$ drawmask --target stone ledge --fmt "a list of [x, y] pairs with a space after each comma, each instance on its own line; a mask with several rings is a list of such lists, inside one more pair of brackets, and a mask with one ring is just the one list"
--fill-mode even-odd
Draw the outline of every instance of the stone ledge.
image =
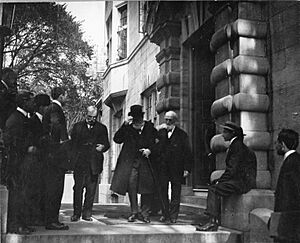
[[222, 205], [222, 210], [221, 219], [222, 225], [226, 227], [231, 228], [245, 232], [250, 230], [250, 222], [249, 218], [251, 210], [258, 208], [268, 208], [273, 207], [274, 203], [274, 194], [272, 190], [251, 189], [248, 193], [240, 195], [234, 195], [224, 199]]

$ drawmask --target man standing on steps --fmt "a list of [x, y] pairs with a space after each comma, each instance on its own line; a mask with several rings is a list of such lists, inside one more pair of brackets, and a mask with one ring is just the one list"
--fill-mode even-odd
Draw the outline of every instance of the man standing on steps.
[[60, 153], [60, 148], [68, 139], [68, 135], [66, 125], [66, 119], [62, 108], [67, 100], [67, 92], [61, 87], [54, 87], [51, 91], [52, 102], [46, 110], [43, 121], [43, 132], [45, 135], [44, 141], [48, 141], [46, 158], [45, 158], [47, 166], [46, 175], [45, 174], [46, 182], [45, 211], [46, 223], [46, 229], [51, 230], [67, 230], [70, 228], [59, 221], [59, 213], [64, 186], [64, 179], [66, 170], [65, 165]]
[[212, 184], [209, 188], [208, 192], [206, 213], [209, 217], [209, 222], [202, 226], [196, 226], [196, 231], [215, 231], [220, 223], [221, 205], [221, 197], [227, 197], [233, 194], [240, 194], [247, 193], [251, 189], [256, 187], [256, 183], [257, 163], [255, 153], [246, 146], [243, 142], [243, 129], [235, 123], [228, 121], [222, 126], [223, 130], [222, 135], [225, 141], [230, 141], [230, 143], [225, 161], [226, 165], [225, 171], [220, 178], [212, 182]]
[[[98, 115], [97, 107], [93, 106], [88, 106], [86, 113], [86, 119], [75, 124], [72, 130], [71, 135], [72, 150], [73, 152], [72, 164], [74, 164], [74, 178], [75, 184], [73, 189], [74, 191], [73, 203], [74, 211], [71, 221], [75, 222], [79, 220], [82, 214], [82, 219], [88, 221], [92, 221], [92, 210], [94, 198], [98, 182], [99, 175], [103, 169], [103, 153], [107, 151], [110, 147], [108, 137], [108, 132], [106, 126], [96, 120]], [[82, 207], [83, 189], [86, 189], [83, 209]]]
[[[167, 222], [176, 223], [178, 216], [180, 207], [181, 187], [183, 179], [189, 175], [193, 162], [193, 158], [189, 143], [188, 136], [185, 131], [184, 131], [175, 125], [178, 119], [177, 114], [173, 111], [169, 111], [165, 113], [165, 122], [158, 127], [158, 139], [159, 141], [156, 146], [158, 147], [158, 159], [157, 157], [159, 178], [161, 189], [162, 201], [162, 209], [163, 215], [160, 219], [161, 222]], [[171, 185], [171, 201], [169, 202], [168, 190], [170, 181]]]

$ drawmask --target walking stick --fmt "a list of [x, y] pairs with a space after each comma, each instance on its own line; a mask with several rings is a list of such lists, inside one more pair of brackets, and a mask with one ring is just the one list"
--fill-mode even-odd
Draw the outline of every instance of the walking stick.
[[148, 156], [147, 159], [147, 160], [150, 170], [154, 183], [155, 186], [158, 190], [158, 194], [159, 198], [162, 208], [164, 215], [165, 213], [166, 218], [170, 218], [169, 211], [164, 202], [162, 195], [160, 186], [156, 176], [154, 173], [154, 171], [150, 160]]

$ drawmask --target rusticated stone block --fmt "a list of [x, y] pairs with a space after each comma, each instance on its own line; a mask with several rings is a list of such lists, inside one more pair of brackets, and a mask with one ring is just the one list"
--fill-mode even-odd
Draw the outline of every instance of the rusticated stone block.
[[256, 208], [267, 208], [272, 209], [274, 204], [274, 194], [271, 190], [267, 190], [251, 189], [248, 193], [240, 195], [233, 195], [227, 198], [224, 198], [222, 205], [221, 222], [222, 226], [239, 230], [244, 231], [249, 231], [250, 229], [249, 218], [250, 212]]
[[233, 102], [235, 109], [243, 111], [248, 111], [263, 112], [267, 112], [267, 111], [269, 107], [269, 99], [268, 95], [258, 94], [253, 94], [241, 93], [237, 93], [239, 94], [235, 94], [233, 98]]
[[241, 111], [239, 115], [239, 119], [236, 119], [236, 122], [238, 122], [244, 130], [249, 131], [258, 131], [263, 132], [267, 131], [267, 113], [255, 112]]
[[272, 212], [273, 211], [267, 208], [256, 208], [250, 212], [249, 218], [250, 222], [250, 242], [268, 243], [272, 243], [273, 239], [269, 237], [269, 231], [267, 225]]
[[211, 107], [211, 114], [213, 118], [218, 117], [231, 111], [233, 103], [233, 97], [230, 95], [229, 95], [214, 101]]
[[229, 143], [230, 142], [225, 142], [224, 138], [223, 138], [222, 134], [218, 134], [214, 136], [213, 136], [210, 142], [210, 146], [213, 152], [216, 153], [226, 151], [227, 147], [228, 149]]
[[266, 92], [266, 81], [264, 76], [257, 75], [251, 74], [241, 74], [234, 77], [234, 83], [236, 88], [237, 86], [237, 92], [243, 93], [256, 94], [265, 94]]
[[245, 144], [254, 150], [268, 150], [270, 146], [271, 142], [271, 136], [269, 132], [258, 132], [248, 131], [244, 131], [244, 132], [246, 135], [244, 139]]
[[214, 67], [211, 73], [211, 75], [210, 80], [213, 85], [216, 85], [216, 83], [227, 78], [232, 72], [232, 63], [230, 59], [228, 59]]
[[258, 56], [262, 57], [266, 56], [266, 46], [265, 40], [252, 38], [246, 37], [239, 37], [235, 42], [234, 47], [234, 51], [233, 55], [234, 57], [240, 55]]
[[246, 56], [239, 55], [233, 59], [233, 68], [234, 72], [239, 73], [244, 73], [260, 75], [264, 75], [268, 73], [269, 69], [269, 63], [267, 59], [267, 58], [262, 57]]
[[260, 1], [254, 2], [250, 1], [252, 2], [239, 2], [238, 11], [238, 17], [244, 19], [260, 20], [264, 20], [266, 18], [264, 8], [264, 3], [263, 5]]
[[229, 82], [228, 78], [223, 80], [222, 80], [217, 83], [215, 89], [215, 98], [216, 100], [226, 96], [229, 94]]

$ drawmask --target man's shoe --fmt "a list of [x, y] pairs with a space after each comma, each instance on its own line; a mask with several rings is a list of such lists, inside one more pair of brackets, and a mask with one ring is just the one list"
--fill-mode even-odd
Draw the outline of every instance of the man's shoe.
[[150, 223], [151, 221], [149, 217], [147, 216], [144, 217], [140, 220], [146, 223]]
[[92, 218], [90, 217], [82, 217], [83, 220], [88, 221], [92, 221]]
[[75, 222], [79, 221], [80, 217], [81, 216], [75, 215], [74, 214], [71, 218], [72, 223], [73, 222]]
[[176, 224], [177, 220], [175, 219], [170, 219], [170, 223], [175, 224]]
[[69, 230], [69, 226], [65, 225], [61, 223], [53, 223], [46, 225], [45, 229], [46, 228], [48, 230]]
[[218, 224], [216, 223], [210, 222], [202, 226], [196, 226], [196, 231], [217, 231], [218, 229]]
[[167, 217], [163, 216], [161, 216], [159, 220], [161, 222], [169, 222], [170, 221]]
[[13, 230], [9, 230], [8, 233], [13, 233], [23, 235], [27, 235], [31, 234], [31, 232], [29, 228], [28, 227], [24, 227], [20, 226]]
[[135, 221], [138, 217], [138, 215], [137, 214], [133, 214], [128, 217], [128, 222], [135, 222]]

